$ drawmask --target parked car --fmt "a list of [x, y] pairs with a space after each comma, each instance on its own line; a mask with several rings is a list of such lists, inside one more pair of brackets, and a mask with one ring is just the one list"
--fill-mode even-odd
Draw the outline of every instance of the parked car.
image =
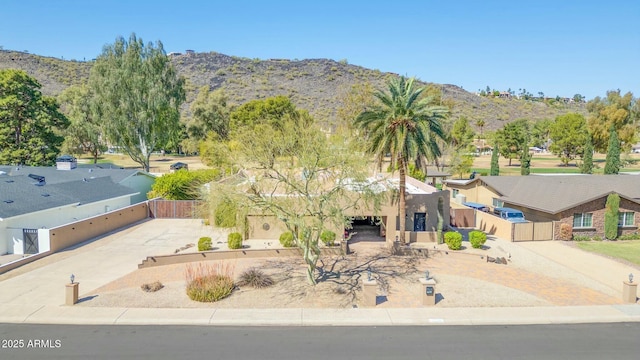
[[464, 202], [463, 205], [481, 211], [485, 212], [489, 212], [489, 207], [486, 205], [478, 203], [470, 202]]
[[505, 220], [512, 222], [517, 223], [527, 222], [522, 211], [510, 208], [504, 207], [498, 207], [494, 209], [494, 214]]

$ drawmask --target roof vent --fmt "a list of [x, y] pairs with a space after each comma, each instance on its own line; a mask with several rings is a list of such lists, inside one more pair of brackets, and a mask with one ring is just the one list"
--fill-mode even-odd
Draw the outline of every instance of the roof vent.
[[13, 200], [7, 199], [9, 200], [4, 200], [5, 203], [9, 204], [15, 202]]
[[28, 177], [37, 181], [38, 182], [33, 185], [40, 186], [42, 186], [46, 184], [45, 179], [45, 177], [43, 176], [33, 174], [29, 174]]
[[44, 193], [40, 195], [43, 197], [48, 197], [51, 195], [47, 193]]
[[9, 180], [5, 180], [6, 183], [12, 183], [15, 181], [10, 179]]

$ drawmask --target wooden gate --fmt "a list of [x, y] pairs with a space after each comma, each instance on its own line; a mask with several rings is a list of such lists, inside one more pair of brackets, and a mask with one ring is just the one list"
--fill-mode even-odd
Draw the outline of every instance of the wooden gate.
[[173, 200], [155, 199], [149, 201], [149, 205], [150, 217], [155, 218], [178, 218], [183, 219], [194, 218], [198, 218], [198, 207], [200, 206], [200, 202], [195, 200]]
[[524, 241], [544, 241], [553, 240], [553, 222], [528, 222], [526, 223], [517, 223], [513, 224], [512, 239], [513, 242]]

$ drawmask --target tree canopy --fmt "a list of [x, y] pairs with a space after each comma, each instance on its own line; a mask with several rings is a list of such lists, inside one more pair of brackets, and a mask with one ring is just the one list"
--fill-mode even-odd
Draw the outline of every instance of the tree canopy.
[[635, 142], [638, 121], [640, 120], [640, 115], [637, 111], [639, 106], [638, 100], [633, 98], [631, 91], [621, 96], [620, 90], [615, 91], [608, 91], [605, 98], [597, 97], [587, 103], [589, 132], [592, 134], [593, 145], [595, 150], [602, 153], [606, 152], [608, 146], [611, 126], [615, 129], [618, 138], [621, 144], [621, 150], [628, 151]]
[[552, 141], [550, 149], [555, 155], [559, 156], [562, 163], [566, 166], [569, 162], [573, 160], [578, 156], [582, 155], [584, 151], [584, 147], [588, 140], [589, 136], [585, 119], [582, 115], [574, 113], [570, 113], [557, 117], [550, 127], [550, 137]]
[[98, 116], [104, 127], [106, 136], [111, 143], [119, 145], [133, 160], [141, 165], [145, 171], [149, 171], [149, 159], [152, 152], [163, 148], [172, 142], [176, 142], [180, 132], [179, 107], [185, 99], [185, 93], [183, 88], [184, 80], [180, 78], [166, 55], [161, 42], [145, 44], [132, 33], [128, 41], [121, 37], [117, 38], [114, 44], [106, 45], [91, 70], [89, 84], [91, 91], [95, 94]]
[[250, 101], [238, 107], [230, 113], [230, 127], [232, 131], [247, 127], [252, 128], [259, 124], [267, 124], [271, 126], [275, 129], [282, 129], [285, 122], [291, 120], [301, 127], [306, 127], [313, 123], [313, 119], [306, 110], [298, 110], [288, 97], [284, 96], [277, 96], [270, 98]]
[[61, 103], [61, 108], [70, 120], [70, 124], [66, 131], [63, 147], [63, 151], [73, 154], [80, 155], [87, 153], [91, 154], [94, 163], [97, 163], [98, 157], [101, 153], [105, 151], [107, 146], [102, 129], [102, 125], [98, 120], [95, 110], [95, 105], [92, 106], [93, 96], [88, 87], [84, 85], [76, 85], [66, 89], [60, 94], [58, 98]]
[[525, 119], [520, 119], [507, 124], [503, 128], [496, 131], [495, 136], [494, 143], [499, 144], [499, 152], [501, 155], [509, 160], [509, 166], [511, 166], [512, 159], [518, 158], [522, 155], [524, 147], [528, 149], [529, 132], [530, 128], [529, 121]]
[[[399, 77], [390, 79], [387, 83], [388, 87], [387, 91], [377, 90], [374, 95], [379, 100], [379, 104], [360, 113], [354, 122], [355, 126], [363, 131], [367, 136], [367, 150], [381, 163], [386, 154], [391, 154], [391, 169], [399, 169], [399, 221], [400, 229], [404, 230], [406, 222], [405, 216], [406, 194], [406, 175], [409, 163], [430, 160], [442, 155], [436, 139], [445, 139], [442, 122], [449, 113], [449, 108], [434, 105], [434, 98], [430, 96], [421, 96], [426, 87], [416, 87], [414, 78]], [[399, 231], [400, 243], [406, 243], [405, 231]]]
[[54, 163], [64, 139], [61, 133], [68, 125], [68, 120], [59, 110], [58, 104], [54, 98], [43, 96], [40, 90], [41, 86], [38, 81], [23, 71], [12, 69], [0, 70], [0, 163], [7, 164], [21, 164], [33, 166], [50, 165]]
[[[314, 125], [300, 128], [292, 121], [286, 121], [277, 129], [268, 124], [258, 124], [252, 129], [246, 127], [232, 135], [238, 144], [232, 157], [234, 163], [246, 176], [246, 180], [242, 185], [223, 183], [215, 184], [211, 192], [213, 213], [220, 216], [231, 203], [239, 218], [240, 228], [245, 217], [241, 214], [257, 213], [275, 217], [282, 222], [291, 233], [297, 246], [301, 248], [307, 268], [307, 278], [311, 284], [316, 284], [315, 269], [320, 255], [319, 244], [320, 236], [324, 230], [340, 231], [348, 225], [348, 217], [359, 208], [378, 209], [385, 194], [378, 192], [367, 181], [367, 165], [360, 156], [353, 156], [364, 152], [347, 136], [334, 135], [329, 138]], [[286, 151], [288, 155], [285, 159], [279, 155]], [[234, 222], [226, 219], [218, 219], [222, 222]], [[354, 184], [358, 185], [355, 192]]]

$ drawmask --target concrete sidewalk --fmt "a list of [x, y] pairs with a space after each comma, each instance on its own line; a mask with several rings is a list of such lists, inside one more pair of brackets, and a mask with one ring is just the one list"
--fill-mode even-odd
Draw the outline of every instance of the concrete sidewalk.
[[104, 308], [68, 306], [17, 304], [11, 304], [0, 307], [0, 323], [64, 324], [133, 325], [201, 325], [226, 326], [383, 326], [406, 325], [500, 325], [547, 324], [634, 322], [640, 321], [640, 305], [626, 305], [565, 307], [465, 308], [415, 308], [411, 309], [399, 308], [378, 309], [372, 308], [338, 309], [193, 309]]

